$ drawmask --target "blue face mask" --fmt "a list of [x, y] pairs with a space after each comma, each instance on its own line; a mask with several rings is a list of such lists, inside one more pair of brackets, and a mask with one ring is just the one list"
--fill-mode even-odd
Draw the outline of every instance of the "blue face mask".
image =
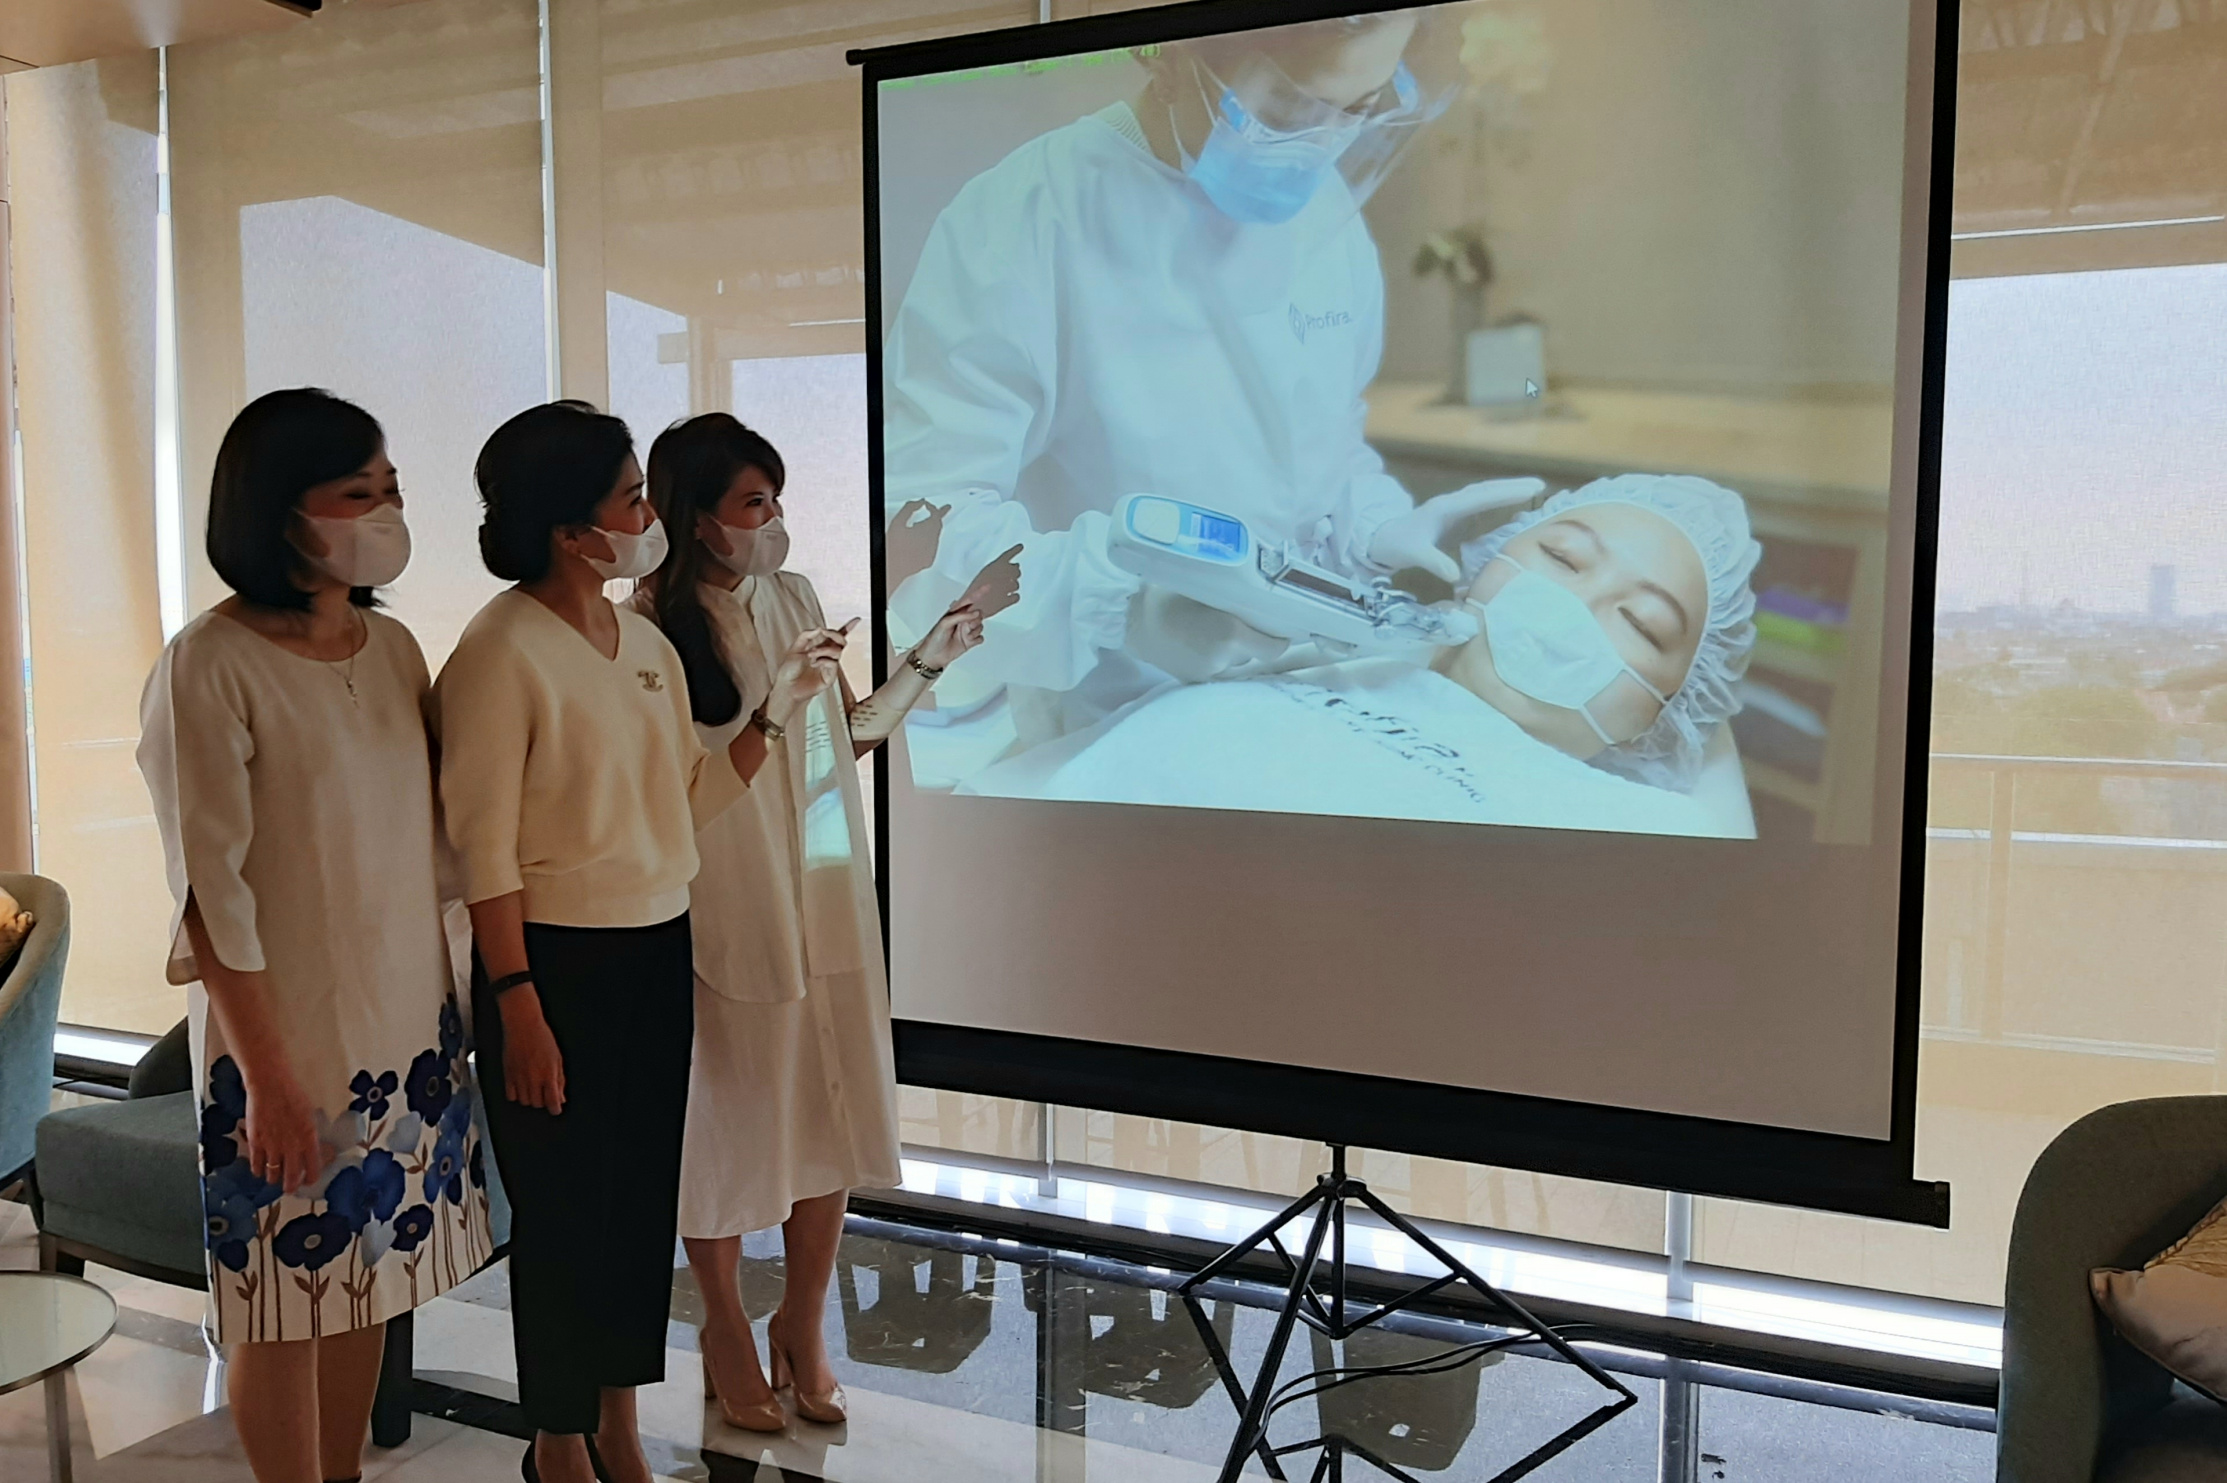
[[[1346, 115], [1335, 123], [1294, 131], [1274, 129], [1257, 120], [1230, 87], [1224, 87], [1211, 130], [1195, 158], [1186, 153], [1183, 168], [1228, 219], [1272, 228], [1301, 214], [1341, 158], [1376, 119]], [[1402, 109], [1414, 108], [1414, 78], [1403, 62], [1391, 85]]]
[[1283, 135], [1268, 129], [1252, 117], [1231, 90], [1225, 89], [1210, 133], [1196, 158], [1186, 158], [1186, 171], [1223, 214], [1241, 223], [1274, 225], [1290, 221], [1306, 206], [1364, 126], [1358, 118], [1350, 125]]

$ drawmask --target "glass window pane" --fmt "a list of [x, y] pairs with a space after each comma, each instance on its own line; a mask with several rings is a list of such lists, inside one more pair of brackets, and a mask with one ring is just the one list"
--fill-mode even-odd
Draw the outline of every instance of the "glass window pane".
[[[538, 13], [533, 0], [442, 0], [436, 4], [332, 13], [310, 28], [173, 49], [170, 65], [189, 531], [199, 531], [216, 440], [243, 401], [281, 386], [316, 385], [363, 404], [386, 426], [414, 537], [412, 565], [392, 590], [392, 612], [412, 627], [436, 671], [469, 616], [500, 587], [477, 560], [478, 502], [470, 471], [481, 442], [502, 419], [547, 396], [540, 173]], [[193, 541], [194, 608], [223, 595]]]

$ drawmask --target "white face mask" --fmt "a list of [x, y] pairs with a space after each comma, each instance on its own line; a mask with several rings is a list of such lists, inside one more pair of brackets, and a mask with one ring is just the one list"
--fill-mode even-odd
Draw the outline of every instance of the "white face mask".
[[389, 586], [405, 570], [411, 555], [411, 537], [400, 506], [382, 504], [356, 518], [298, 517], [326, 548], [323, 556], [302, 555], [315, 571], [352, 588]]
[[668, 543], [661, 521], [654, 518], [646, 530], [638, 534], [597, 528], [613, 549], [614, 557], [611, 561], [584, 555], [590, 566], [605, 579], [640, 579], [656, 571], [667, 553]]
[[1618, 745], [1587, 707], [1621, 676], [1628, 674], [1659, 702], [1668, 705], [1668, 698], [1624, 660], [1583, 599], [1562, 584], [1503, 555], [1494, 557], [1515, 568], [1515, 575], [1485, 604], [1470, 603], [1480, 612], [1495, 673], [1514, 690], [1543, 703], [1580, 712], [1604, 745]]
[[729, 551], [723, 554], [707, 541], [704, 549], [714, 560], [741, 578], [768, 576], [781, 568], [790, 550], [790, 539], [783, 516], [776, 516], [757, 527], [747, 529], [721, 524], [721, 531], [729, 545]]

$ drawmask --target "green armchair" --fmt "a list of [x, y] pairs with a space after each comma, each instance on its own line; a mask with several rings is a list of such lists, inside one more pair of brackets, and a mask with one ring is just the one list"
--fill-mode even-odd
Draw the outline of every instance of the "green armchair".
[[1999, 1410], [1997, 1483], [2214, 1483], [2227, 1476], [2227, 1408], [2177, 1385], [2169, 1374], [2118, 1337], [2093, 1304], [2088, 1275], [2094, 1267], [2137, 1268], [2183, 1234], [2227, 1192], [2227, 1096], [2150, 1099], [2110, 1106], [2081, 1119], [2057, 1138], [2038, 1159], [2020, 1196], [2010, 1239]]
[[34, 875], [0, 872], [0, 885], [37, 919], [0, 984], [0, 1189], [29, 1174], [35, 1155], [35, 1129], [51, 1105], [54, 1080], [54, 1038], [70, 933], [69, 898], [55, 881]]

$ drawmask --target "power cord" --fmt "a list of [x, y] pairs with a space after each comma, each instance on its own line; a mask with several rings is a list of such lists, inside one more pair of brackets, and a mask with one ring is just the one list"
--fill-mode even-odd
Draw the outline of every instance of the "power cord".
[[[1412, 1377], [1450, 1373], [1499, 1352], [1534, 1340], [1527, 1334], [1518, 1333], [1447, 1349], [1409, 1361], [1376, 1366], [1323, 1368], [1295, 1378], [1276, 1388], [1262, 1420], [1263, 1435], [1269, 1421], [1284, 1407], [1321, 1396], [1348, 1385], [1372, 1378]], [[1566, 1339], [1571, 1333], [1599, 1327], [1591, 1324], [1571, 1324], [1554, 1331]]]

